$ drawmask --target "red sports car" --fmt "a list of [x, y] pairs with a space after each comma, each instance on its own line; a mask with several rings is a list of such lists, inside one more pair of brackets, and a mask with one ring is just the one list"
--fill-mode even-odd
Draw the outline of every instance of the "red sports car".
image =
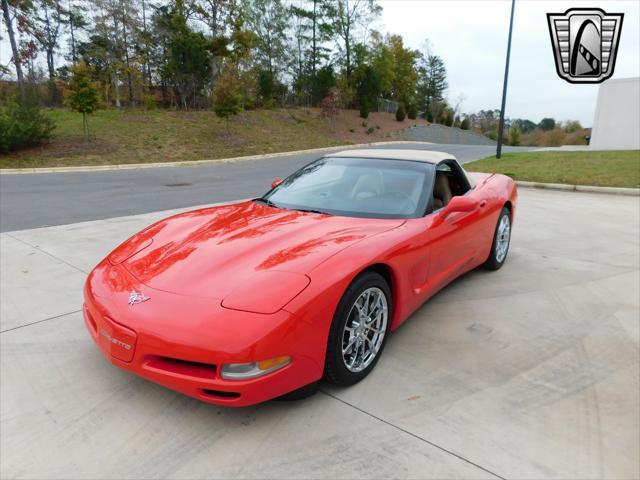
[[502, 266], [507, 256], [517, 197], [515, 183], [505, 175], [465, 173], [453, 156], [441, 152], [381, 149], [344, 151], [322, 157], [275, 184], [263, 197], [239, 203], [195, 210], [162, 220], [137, 233], [114, 250], [89, 274], [84, 291], [84, 317], [91, 336], [114, 365], [202, 401], [231, 406], [244, 406], [281, 396], [322, 379], [349, 386], [369, 375], [382, 353], [389, 333], [401, 325], [426, 300], [458, 276], [480, 265], [494, 271]]

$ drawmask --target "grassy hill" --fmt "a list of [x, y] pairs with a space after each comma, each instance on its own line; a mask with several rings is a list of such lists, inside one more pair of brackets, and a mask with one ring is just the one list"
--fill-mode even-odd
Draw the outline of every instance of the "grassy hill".
[[392, 114], [372, 113], [367, 120], [359, 119], [357, 111], [343, 110], [333, 122], [320, 116], [318, 109], [298, 108], [246, 111], [230, 119], [228, 125], [211, 111], [123, 110], [100, 110], [89, 118], [92, 142], [86, 143], [82, 136], [82, 115], [65, 110], [52, 110], [47, 113], [56, 123], [55, 138], [47, 144], [6, 155], [0, 156], [0, 168], [118, 164], [211, 159], [341, 145], [389, 140], [390, 135], [413, 124], [426, 122], [419, 120], [409, 120], [399, 123]]

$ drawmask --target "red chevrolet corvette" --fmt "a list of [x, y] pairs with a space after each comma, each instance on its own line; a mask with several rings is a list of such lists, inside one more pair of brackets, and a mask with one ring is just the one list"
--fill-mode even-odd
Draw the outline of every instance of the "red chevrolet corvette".
[[236, 406], [249, 405], [286, 394], [322, 379], [339, 384], [352, 385], [369, 374], [382, 354], [389, 333], [402, 324], [421, 304], [458, 276], [479, 266], [495, 271], [503, 265], [507, 255], [517, 195], [513, 180], [499, 174], [466, 174], [452, 155], [439, 152], [408, 150], [351, 150], [328, 155], [307, 165], [280, 182], [259, 199], [182, 213], [155, 223], [121, 244], [90, 273], [84, 289], [84, 318], [91, 336], [113, 364], [164, 386], [213, 404]]

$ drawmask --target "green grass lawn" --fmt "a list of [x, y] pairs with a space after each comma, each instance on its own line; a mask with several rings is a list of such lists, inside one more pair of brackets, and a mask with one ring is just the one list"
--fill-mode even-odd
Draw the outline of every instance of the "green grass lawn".
[[281, 109], [246, 111], [232, 118], [228, 125], [211, 111], [123, 110], [101, 110], [90, 116], [89, 125], [93, 140], [88, 143], [84, 141], [81, 114], [60, 109], [46, 112], [55, 122], [54, 139], [43, 145], [0, 156], [0, 168], [40, 167], [182, 161], [224, 158], [255, 154], [324, 147], [347, 143], [336, 138], [331, 133], [327, 120], [319, 117], [316, 111], [303, 109], [287, 110]]
[[500, 173], [507, 175], [517, 180], [576, 185], [606, 186], [615, 187], [640, 187], [640, 149], [630, 151], [575, 151], [571, 152], [553, 151], [513, 153], [505, 153], [501, 159], [491, 157], [465, 164], [465, 169], [469, 171]]

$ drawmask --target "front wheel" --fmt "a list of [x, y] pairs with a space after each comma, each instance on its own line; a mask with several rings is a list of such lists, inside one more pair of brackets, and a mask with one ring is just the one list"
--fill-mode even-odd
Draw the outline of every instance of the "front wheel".
[[502, 267], [506, 259], [510, 243], [511, 227], [511, 217], [510, 212], [505, 206], [501, 211], [494, 234], [490, 255], [482, 267], [488, 270], [497, 270]]
[[392, 312], [391, 293], [386, 281], [382, 276], [374, 272], [366, 272], [354, 280], [341, 299], [333, 319], [329, 335], [325, 365], [325, 379], [338, 385], [352, 385], [366, 377], [374, 367], [382, 353], [389, 328]]

